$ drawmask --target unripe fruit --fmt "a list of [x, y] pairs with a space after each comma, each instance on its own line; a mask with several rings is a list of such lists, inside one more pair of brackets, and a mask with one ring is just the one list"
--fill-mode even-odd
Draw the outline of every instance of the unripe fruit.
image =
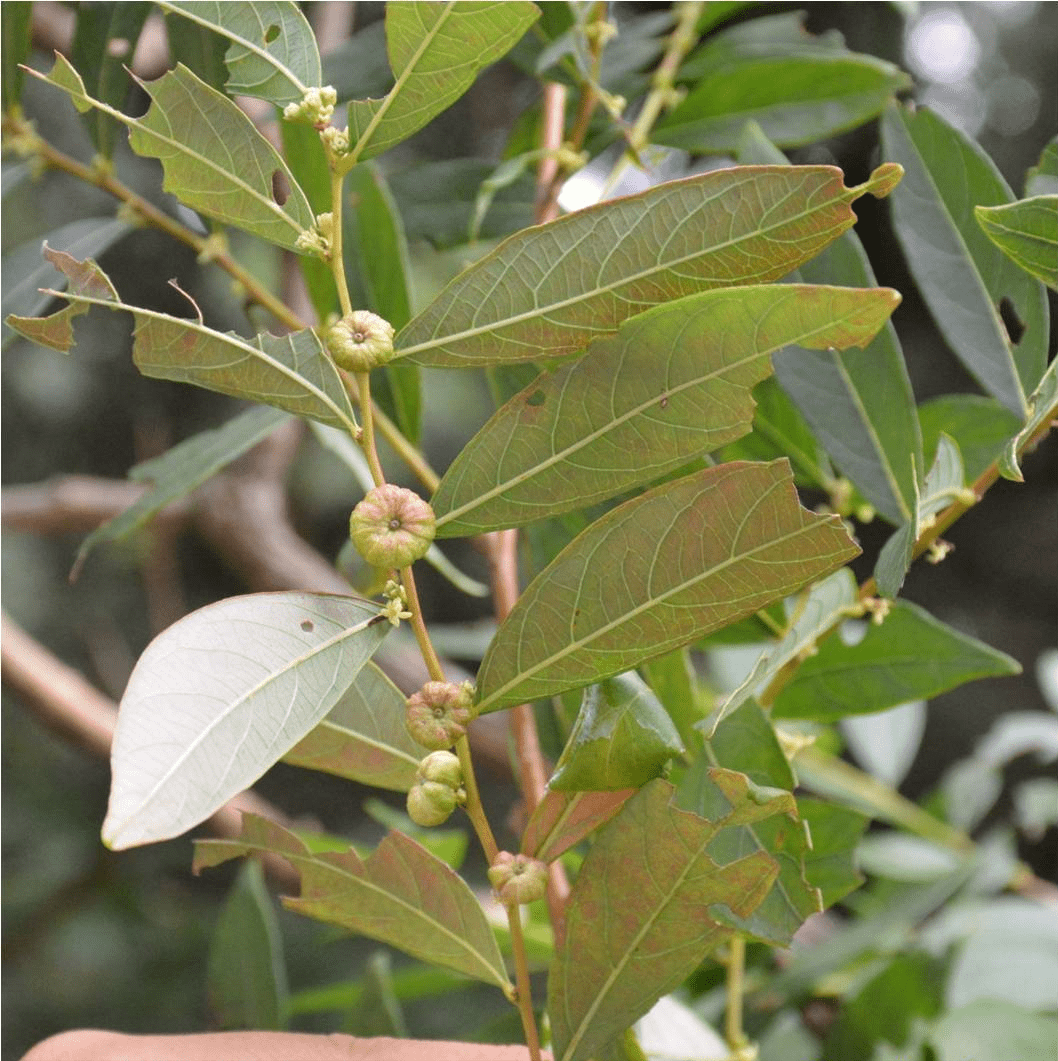
[[446, 785], [454, 790], [458, 790], [463, 784], [463, 776], [462, 767], [457, 756], [451, 752], [439, 750], [431, 753], [420, 762], [417, 771], [417, 775], [420, 780], [426, 782], [434, 782]]
[[508, 904], [522, 904], [532, 902], [543, 897], [546, 893], [548, 877], [548, 867], [541, 861], [522, 854], [514, 854], [504, 851], [497, 855], [488, 872], [488, 876], [501, 902]]
[[432, 750], [440, 750], [449, 748], [466, 733], [466, 727], [473, 716], [471, 692], [468, 686], [447, 682], [431, 681], [422, 686], [420, 690], [408, 699], [406, 709], [406, 727], [412, 738], [425, 747]]
[[407, 812], [412, 821], [418, 825], [427, 827], [439, 825], [448, 819], [456, 807], [458, 800], [456, 790], [440, 782], [423, 781], [417, 783], [410, 789], [407, 799]]
[[405, 567], [424, 556], [433, 540], [436, 526], [433, 510], [428, 503], [412, 491], [392, 484], [385, 484], [370, 491], [354, 509], [350, 518], [350, 537], [358, 552], [374, 567], [389, 569]]
[[394, 351], [393, 344], [394, 330], [391, 324], [380, 316], [365, 310], [359, 310], [330, 324], [325, 334], [325, 342], [334, 360], [341, 368], [354, 372], [366, 372], [383, 365], [392, 358]]

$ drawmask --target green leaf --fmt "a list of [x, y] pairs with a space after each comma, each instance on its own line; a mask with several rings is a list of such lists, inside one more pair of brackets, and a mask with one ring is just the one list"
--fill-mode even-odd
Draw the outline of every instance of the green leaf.
[[[1034, 391], [1045, 369], [1048, 337], [1048, 312], [1043, 288], [1011, 262], [987, 237], [973, 218], [973, 206], [1009, 204], [1014, 197], [989, 158], [976, 145], [928, 110], [909, 111], [895, 106], [887, 109], [882, 122], [884, 154], [903, 165], [907, 175], [893, 199], [894, 224], [910, 269], [948, 345], [987, 392], [1017, 415], [1026, 415], [1026, 395]], [[1000, 303], [1005, 298], [1026, 330], [1014, 345], [1000, 315]]]
[[961, 857], [949, 848], [914, 835], [898, 831], [873, 832], [862, 840], [857, 851], [857, 864], [870, 875], [905, 882], [930, 882], [949, 876], [960, 866]]
[[963, 460], [965, 477], [968, 482], [973, 482], [999, 457], [1008, 441], [1020, 431], [1021, 419], [992, 399], [970, 394], [952, 394], [932, 399], [921, 404], [918, 409], [927, 468], [934, 460], [941, 433], [947, 434], [957, 444]]
[[[422, 846], [427, 852], [443, 861], [457, 872], [465, 859], [469, 844], [469, 837], [466, 831], [458, 825], [452, 828], [422, 827], [413, 822], [405, 811], [377, 798], [365, 799], [362, 805], [365, 814], [388, 830], [402, 833]], [[420, 753], [425, 751], [420, 747]]]
[[584, 531], [534, 580], [500, 628], [478, 675], [480, 707], [487, 711], [551, 695], [619, 673], [690, 642], [755, 611], [847, 561], [858, 551], [836, 518], [811, 515], [798, 505], [788, 464], [782, 461], [767, 465], [732, 464], [706, 470], [664, 485], [612, 510]]
[[[410, 269], [407, 243], [398, 211], [382, 174], [374, 165], [366, 164], [352, 168], [347, 177], [346, 208], [343, 213], [343, 254], [354, 303], [380, 315], [399, 330], [411, 317]], [[419, 371], [411, 362], [385, 365], [373, 381], [375, 397], [411, 441], [417, 442], [421, 432]]]
[[777, 718], [804, 718], [830, 722], [844, 716], [880, 711], [911, 700], [928, 699], [964, 683], [980, 678], [1020, 673], [1020, 666], [1010, 657], [940, 622], [922, 609], [906, 601], [896, 601], [882, 625], [871, 625], [862, 640], [854, 645], [843, 644], [841, 637], [832, 637], [820, 645], [818, 653], [803, 663], [792, 682], [779, 694], [772, 711]]
[[1053, 1054], [1054, 1044], [1058, 1036], [1058, 1018], [1030, 1013], [1020, 1006], [1007, 1002], [983, 1000], [961, 1008], [945, 1012], [929, 1030], [929, 1040], [935, 1052], [936, 1061], [965, 1061], [969, 1058], [1007, 1058], [1044, 1059]]
[[165, 11], [164, 18], [172, 65], [182, 64], [194, 72], [196, 76], [215, 89], [222, 90], [228, 77], [224, 59], [228, 44], [227, 40], [205, 26]]
[[9, 318], [7, 323], [25, 337], [66, 353], [73, 345], [72, 319], [94, 305], [130, 312], [135, 319], [133, 360], [145, 376], [190, 383], [236, 397], [254, 400], [352, 432], [356, 430], [355, 415], [337, 369], [312, 329], [277, 337], [264, 333], [249, 339], [207, 328], [200, 322], [174, 317], [122, 303], [109, 280], [93, 261], [80, 262], [68, 255], [45, 248], [45, 257], [70, 279], [72, 291], [47, 293], [64, 298], [71, 305], [46, 318]]
[[[896, 525], [915, 519], [918, 479], [923, 474], [920, 432], [910, 381], [897, 335], [891, 324], [886, 324], [873, 341], [857, 350], [844, 350], [840, 343], [830, 344], [838, 349], [790, 349], [775, 357], [775, 377], [800, 410], [835, 463], [884, 517]], [[846, 233], [817, 258], [801, 267], [801, 278], [810, 283], [873, 286], [876, 282], [865, 252], [854, 233]]]
[[453, 280], [396, 338], [397, 354], [427, 365], [474, 366], [560, 357], [582, 350], [595, 335], [614, 333], [623, 321], [655, 305], [706, 289], [764, 283], [778, 279], [813, 256], [855, 222], [850, 203], [865, 192], [884, 197], [899, 178], [898, 167], [879, 168], [865, 185], [845, 190], [840, 169], [810, 165], [806, 167], [749, 167], [715, 171], [662, 185], [641, 194], [601, 204], [517, 234]]
[[210, 948], [207, 987], [211, 1012], [223, 1030], [283, 1030], [286, 1026], [287, 978], [279, 927], [259, 861], [250, 861], [242, 868], [220, 913]]
[[856, 847], [869, 821], [866, 816], [837, 804], [798, 795], [797, 804], [803, 821], [807, 823], [812, 842], [810, 851], [805, 854], [805, 871], [810, 883], [820, 891], [824, 909], [828, 908], [862, 885], [864, 878], [855, 866], [854, 855]]
[[596, 338], [581, 359], [540, 377], [498, 411], [452, 463], [433, 499], [440, 536], [466, 535], [521, 524], [604, 500], [679, 469], [691, 459], [748, 432], [754, 412], [750, 389], [771, 371], [771, 354], [796, 341], [817, 349], [868, 343], [898, 304], [899, 296], [889, 289], [858, 290], [785, 284], [703, 292], [659, 307], [623, 323], [615, 335]]
[[[41, 239], [34, 239], [5, 255], [3, 261], [3, 290], [0, 314], [5, 319], [11, 314], [26, 317], [36, 316], [47, 306], [52, 296], [40, 290], [46, 288], [62, 291], [66, 284], [66, 276], [53, 267], [45, 254], [42, 262]], [[110, 217], [94, 217], [71, 222], [49, 233], [42, 242], [75, 258], [96, 258], [131, 230], [126, 222]], [[4, 332], [4, 345], [14, 336], [5, 325]]]
[[1058, 290], [1058, 195], [1047, 195], [1022, 200], [1003, 206], [990, 207], [976, 206], [974, 212], [978, 222], [992, 241], [1012, 260], [1024, 270], [1054, 290]]
[[760, 852], [726, 866], [716, 866], [706, 850], [722, 828], [745, 817], [754, 818], [775, 812], [772, 808], [756, 806], [744, 790], [726, 818], [711, 822], [672, 806], [673, 787], [655, 779], [633, 796], [614, 820], [602, 830], [583, 863], [568, 905], [565, 937], [557, 951], [549, 979], [548, 1003], [555, 1061], [578, 1061], [593, 1053], [650, 1009], [656, 1000], [676, 986], [730, 933], [715, 917], [722, 906], [745, 918], [765, 896], [777, 869], [769, 857]]
[[754, 120], [776, 145], [788, 147], [805, 145], [862, 124], [882, 111], [888, 101], [898, 92], [911, 86], [911, 78], [897, 67], [878, 58], [828, 48], [791, 50], [765, 46], [757, 49], [731, 49], [717, 62], [711, 54], [700, 76], [695, 76], [691, 92], [652, 132], [653, 142], [704, 154], [734, 150], [746, 121]]
[[363, 27], [328, 52], [323, 58], [322, 83], [334, 87], [339, 101], [344, 102], [354, 97], [383, 96], [393, 87], [393, 78], [386, 55], [385, 22], [380, 20]]
[[1038, 164], [1034, 167], [1030, 168], [1026, 175], [1025, 196], [1030, 197], [1058, 194], [1058, 135], [1049, 141], [1042, 151]]
[[218, 428], [201, 432], [179, 443], [161, 456], [135, 466], [128, 474], [132, 480], [151, 484], [149, 489], [134, 503], [117, 516], [102, 524], [86, 537], [78, 551], [73, 571], [78, 571], [93, 548], [102, 542], [119, 540], [143, 525], [171, 502], [188, 494], [272, 433], [289, 418], [286, 413], [266, 408], [255, 408], [246, 411]]
[[259, 0], [253, 3], [204, 2], [199, 0], [188, 2], [161, 2], [159, 6], [184, 17], [231, 40], [225, 59], [229, 74], [227, 89], [231, 95], [246, 95], [267, 100], [279, 105], [300, 101], [308, 89], [321, 86], [321, 62], [312, 29], [296, 4], [285, 0]]
[[[73, 321], [89, 309], [89, 302], [76, 302], [68, 292], [61, 290], [52, 291], [44, 290], [45, 302], [53, 296], [66, 298], [70, 304], [45, 318], [9, 315], [4, 319], [7, 325], [26, 338], [67, 354], [75, 344]], [[82, 295], [105, 304], [118, 298], [117, 293], [109, 279], [92, 258], [81, 261], [64, 251], [52, 250], [45, 241], [41, 252], [44, 258], [62, 274], [64, 281], [75, 295]]]
[[522, 837], [521, 853], [546, 861], [552, 861], [610, 819], [634, 793], [634, 789], [612, 792], [558, 792], [549, 788], [531, 817]]
[[788, 623], [784, 636], [760, 654], [746, 678], [726, 699], [718, 710], [700, 727], [709, 732], [710, 739], [715, 737], [721, 722], [750, 698], [762, 694], [785, 666], [795, 659], [812, 651], [817, 640], [843, 617], [862, 614], [855, 577], [850, 569], [842, 568], [810, 587], [787, 605]]
[[20, 106], [24, 77], [21, 65], [29, 56], [31, 44], [31, 23], [32, 3], [15, 2], [0, 6], [0, 45], [2, 52], [2, 106], [5, 114]]
[[349, 133], [354, 157], [361, 162], [402, 142], [454, 102], [470, 87], [480, 70], [503, 57], [540, 15], [536, 5], [518, 0], [497, 4], [493, 2], [409, 2], [386, 6], [387, 51], [396, 84], [383, 99], [353, 101], [349, 106]]
[[882, 712], [850, 716], [840, 721], [840, 732], [855, 761], [871, 774], [894, 789], [898, 789], [916, 758], [926, 726], [927, 706], [923, 700], [913, 700]]
[[177, 67], [153, 82], [140, 83], [153, 102], [143, 118], [134, 119], [89, 95], [75, 69], [59, 54], [50, 75], [34, 75], [67, 92], [80, 111], [93, 107], [129, 126], [131, 147], [137, 154], [161, 160], [164, 173], [163, 187], [195, 210], [292, 250], [300, 234], [314, 225], [314, 216], [303, 191], [297, 185], [285, 162], [249, 119], [232, 101], [200, 80], [186, 67]]
[[744, 460], [764, 461], [787, 457], [795, 471], [795, 482], [806, 487], [828, 488], [836, 478], [825, 453], [801, 414], [773, 377], [768, 377], [753, 390], [753, 398], [756, 404], [752, 432], [721, 450], [716, 456], [721, 461]]
[[692, 740], [695, 724], [700, 721], [706, 712], [705, 697], [699, 693], [695, 670], [687, 649], [683, 648], [644, 663], [641, 668], [642, 674], [662, 704], [685, 746], [693, 746], [696, 742]]
[[366, 1038], [383, 1037], [409, 1038], [409, 1033], [399, 1001], [395, 993], [392, 974], [392, 960], [389, 951], [378, 951], [371, 955], [366, 964], [362, 996], [357, 1007], [349, 1012], [343, 1028], [344, 1033]]
[[1029, 416], [1024, 426], [1007, 445], [1000, 457], [999, 462], [1000, 471], [1003, 477], [1018, 482], [1024, 481], [1019, 462], [1019, 456], [1021, 449], [1037, 432], [1044, 424], [1054, 418], [1058, 409], [1058, 360], [1051, 363], [1043, 377], [1038, 388], [1029, 401]]
[[388, 627], [375, 603], [323, 594], [269, 593], [231, 598], [198, 610], [169, 627], [150, 643], [133, 670], [120, 705], [112, 752], [112, 788], [102, 837], [108, 847], [118, 850], [178, 835], [207, 818], [233, 796], [247, 788], [325, 717], [381, 642]]
[[581, 708], [549, 784], [550, 789], [561, 791], [580, 790], [613, 791], [640, 787], [647, 781], [659, 775], [667, 762], [686, 750], [671, 720], [649, 686], [632, 671], [601, 682], [585, 690]]
[[372, 663], [367, 663], [327, 716], [282, 757], [286, 763], [347, 778], [361, 784], [398, 791], [408, 791], [415, 782], [416, 769], [425, 752], [409, 737], [404, 725], [406, 696]]
[[791, 792], [796, 782], [771, 724], [755, 701], [749, 701], [725, 719], [708, 743], [705, 756], [688, 772], [680, 791], [680, 806], [714, 821], [723, 816], [731, 803], [727, 793], [708, 781], [707, 766], [712, 764], [745, 776], [753, 799], [771, 801], [777, 812], [766, 819], [723, 831], [709, 846], [710, 857], [724, 864], [754, 852], [764, 852], [775, 860], [780, 871], [772, 888], [749, 917], [735, 918], [728, 914], [721, 918], [729, 926], [778, 946], [788, 946], [795, 932], [809, 916], [823, 909], [821, 893], [807, 880], [805, 866], [810, 840]]
[[[78, 9], [76, 27], [70, 55], [71, 63], [89, 87], [94, 97], [113, 107], [121, 107], [132, 87], [127, 67], [131, 65], [137, 42], [151, 7], [149, 3], [134, 2], [111, 4], [86, 4]], [[113, 119], [100, 111], [86, 113], [85, 119], [97, 153], [107, 160], [112, 157], [117, 126]]]
[[195, 871], [254, 852], [272, 852], [285, 858], [301, 874], [301, 897], [284, 899], [284, 905], [295, 911], [391, 945], [414, 956], [512, 991], [499, 950], [481, 907], [466, 883], [448, 866], [403, 834], [391, 832], [365, 861], [353, 851], [311, 853], [298, 837], [265, 819], [244, 814], [242, 836], [236, 840], [213, 840], [196, 842]]
[[947, 971], [937, 958], [919, 951], [896, 956], [880, 973], [871, 978], [855, 995], [844, 1000], [836, 1021], [826, 1034], [823, 1061], [844, 1061], [849, 1058], [876, 1058], [872, 1051], [880, 1041], [903, 1047], [909, 1040], [916, 1020], [929, 1021], [944, 1009], [940, 987]]

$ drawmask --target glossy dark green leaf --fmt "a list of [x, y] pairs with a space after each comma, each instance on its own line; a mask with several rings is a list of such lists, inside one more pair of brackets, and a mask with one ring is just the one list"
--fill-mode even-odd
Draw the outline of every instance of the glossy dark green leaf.
[[[920, 433], [912, 389], [895, 329], [888, 322], [873, 341], [859, 349], [813, 349], [790, 349], [775, 357], [775, 376], [799, 409], [837, 466], [884, 517], [897, 525], [914, 519], [918, 480], [923, 473]], [[865, 252], [854, 233], [846, 233], [817, 258], [801, 267], [800, 276], [808, 283], [871, 286], [876, 282]]]
[[95, 108], [129, 126], [131, 146], [138, 154], [161, 160], [164, 173], [163, 187], [193, 209], [289, 249], [294, 249], [298, 236], [315, 224], [308, 201], [282, 158], [235, 103], [180, 66], [154, 81], [141, 84], [153, 102], [145, 116], [135, 119], [90, 96], [75, 70], [60, 54], [50, 75], [36, 75], [68, 93], [79, 111]]
[[865, 185], [844, 189], [841, 171], [831, 167], [750, 167], [715, 171], [656, 187], [642, 194], [603, 203], [514, 236], [457, 278], [396, 337], [397, 354], [428, 365], [473, 366], [559, 357], [581, 351], [593, 337], [614, 332], [623, 321], [655, 305], [710, 288], [759, 284], [778, 279], [816, 254], [855, 222], [850, 203], [865, 192], [884, 197], [899, 179], [899, 167], [879, 168]]
[[803, 663], [792, 682], [779, 694], [772, 711], [778, 718], [808, 718], [820, 721], [832, 721], [847, 715], [875, 712], [915, 699], [928, 699], [968, 681], [984, 677], [1017, 674], [1021, 667], [1010, 657], [940, 622], [922, 609], [906, 601], [896, 601], [882, 625], [871, 625], [860, 643], [848, 646], [835, 636], [820, 645], [818, 653]]
[[288, 415], [272, 408], [253, 408], [217, 428], [198, 433], [181, 442], [159, 457], [135, 466], [128, 475], [135, 481], [150, 484], [149, 489], [126, 510], [101, 525], [85, 538], [78, 551], [74, 570], [79, 569], [93, 548], [102, 542], [118, 540], [142, 526], [171, 502], [188, 494], [272, 433], [288, 419]]
[[209, 329], [199, 321], [177, 318], [122, 303], [108, 278], [90, 259], [82, 263], [66, 254], [45, 249], [45, 257], [70, 279], [71, 291], [55, 293], [71, 304], [47, 318], [8, 318], [9, 325], [28, 338], [66, 353], [73, 345], [72, 319], [94, 305], [131, 312], [135, 319], [133, 359], [143, 375], [194, 384], [229, 395], [257, 401], [354, 432], [355, 420], [349, 398], [335, 366], [315, 333], [311, 329], [278, 337], [264, 333], [250, 339]]
[[193, 612], [162, 632], [148, 646], [134, 668], [121, 701], [112, 750], [112, 785], [103, 834], [105, 844], [115, 850], [176, 836], [209, 817], [228, 800], [251, 785], [324, 718], [374, 652], [389, 627], [374, 603], [350, 598], [306, 593], [264, 593], [228, 599]]
[[769, 56], [739, 58], [707, 69], [695, 82], [691, 93], [657, 125], [651, 137], [654, 142], [699, 153], [719, 153], [735, 149], [746, 120], [756, 121], [772, 141], [783, 147], [804, 145], [854, 127], [876, 116], [896, 93], [911, 86], [910, 77], [894, 65], [871, 56], [822, 50]]
[[797, 801], [802, 820], [807, 823], [812, 846], [805, 856], [805, 872], [810, 883], [820, 891], [824, 908], [828, 908], [862, 885], [865, 878], [856, 868], [854, 857], [856, 846], [867, 826], [869, 819], [864, 815], [837, 804], [798, 795]]
[[[79, 7], [70, 58], [93, 97], [111, 106], [121, 108], [133, 85], [128, 72], [139, 36], [151, 7], [150, 3], [130, 2], [131, 3], [87, 4]], [[114, 119], [98, 111], [88, 111], [85, 120], [97, 152], [104, 158], [111, 158], [119, 125]]]
[[731, 795], [731, 810], [714, 823], [672, 806], [673, 787], [660, 779], [646, 784], [599, 834], [581, 868], [568, 905], [565, 936], [556, 953], [549, 977], [548, 1003], [555, 1061], [578, 1061], [589, 1056], [650, 1009], [657, 999], [682, 982], [690, 971], [730, 933], [715, 917], [723, 907], [745, 918], [754, 910], [770, 887], [777, 869], [770, 857], [760, 852], [725, 866], [717, 866], [706, 850], [722, 828], [782, 812], [780, 807], [755, 804], [739, 775], [723, 775], [717, 775]]
[[549, 789], [533, 813], [522, 837], [521, 852], [544, 861], [552, 861], [614, 816], [635, 790], [631, 789], [612, 792], [559, 792]]
[[796, 786], [796, 779], [771, 723], [756, 700], [750, 699], [722, 720], [707, 740], [707, 749], [712, 765], [737, 771], [744, 774], [757, 785], [792, 791]]
[[[1014, 197], [990, 159], [975, 144], [927, 109], [912, 112], [896, 106], [887, 109], [882, 124], [885, 156], [903, 165], [907, 174], [892, 202], [894, 223], [910, 269], [947, 343], [985, 390], [1018, 416], [1027, 413], [1026, 396], [1034, 391], [1045, 368], [1048, 337], [1048, 313], [1044, 290], [994, 246], [973, 218], [973, 207], [1008, 204]], [[1005, 298], [1025, 330], [1015, 345], [1000, 316], [1000, 304]]]
[[[411, 318], [411, 299], [407, 242], [398, 211], [382, 173], [371, 163], [353, 167], [346, 179], [346, 208], [343, 213], [343, 253], [354, 304], [381, 315], [398, 330]], [[408, 362], [385, 365], [372, 382], [377, 400], [411, 441], [418, 442], [421, 428], [419, 372], [416, 366]]]
[[749, 391], [771, 371], [771, 355], [794, 341], [816, 349], [868, 344], [894, 309], [900, 296], [890, 289], [865, 290], [785, 284], [709, 291], [655, 308], [622, 324], [615, 335], [595, 339], [582, 359], [543, 375], [504, 406], [466, 446], [442, 480], [433, 500], [440, 536], [465, 535], [521, 524], [604, 500], [679, 469], [691, 459], [748, 432], [754, 413]]
[[465, 882], [448, 866], [402, 833], [391, 832], [367, 859], [361, 859], [353, 850], [312, 853], [296, 835], [269, 821], [247, 813], [243, 820], [243, 834], [235, 840], [213, 840], [196, 842], [195, 871], [252, 853], [272, 852], [285, 858], [301, 875], [300, 897], [284, 899], [287, 908], [391, 945], [411, 955], [510, 990], [499, 949], [479, 903]]
[[357, 100], [349, 104], [349, 133], [355, 159], [364, 161], [402, 142], [454, 102], [470, 87], [480, 70], [501, 58], [540, 15], [536, 5], [520, 0], [499, 4], [488, 2], [434, 3], [413, 1], [386, 6], [386, 46], [396, 83], [383, 99]]
[[407, 733], [404, 723], [406, 698], [376, 665], [368, 662], [325, 718], [284, 756], [284, 763], [338, 775], [364, 785], [407, 792], [415, 782], [416, 768], [426, 752]]
[[[36, 316], [45, 308], [52, 297], [40, 289], [63, 290], [67, 282], [66, 275], [55, 269], [42, 253], [41, 239], [34, 239], [5, 255], [3, 262], [3, 290], [0, 314], [5, 318], [10, 314], [25, 317]], [[42, 241], [50, 247], [81, 259], [98, 257], [131, 230], [126, 222], [110, 217], [94, 217], [71, 222], [49, 233]], [[4, 325], [4, 345], [14, 336], [9, 328]]]
[[672, 650], [749, 614], [843, 564], [858, 552], [837, 519], [812, 515], [798, 505], [788, 464], [779, 461], [769, 465], [732, 464], [706, 470], [662, 486], [616, 508], [590, 526], [534, 580], [500, 628], [478, 675], [480, 706], [488, 711], [587, 685]]
[[699, 692], [695, 671], [688, 649], [684, 648], [643, 663], [641, 672], [674, 724], [685, 746], [695, 746], [697, 742], [693, 740], [695, 723], [699, 722], [707, 712], [706, 697]]
[[933, 463], [941, 433], [949, 435], [958, 445], [962, 458], [966, 481], [972, 483], [1000, 456], [1006, 443], [1018, 433], [1022, 425], [1020, 419], [993, 399], [971, 394], [952, 394], [932, 399], [921, 404], [918, 409], [927, 468]]
[[1010, 258], [1023, 269], [1053, 289], [1058, 291], [1058, 194], [1020, 200], [1005, 206], [988, 207], [978, 206], [974, 211], [978, 222], [992, 241]]
[[603, 681], [585, 690], [581, 708], [549, 784], [555, 791], [613, 791], [639, 787], [659, 775], [667, 762], [684, 751], [684, 746], [668, 714], [649, 686], [632, 671]]
[[257, 97], [280, 105], [300, 101], [307, 90], [321, 85], [321, 62], [312, 29], [296, 4], [287, 0], [263, 0], [250, 4], [189, 0], [189, 2], [167, 2], [159, 4], [163, 9], [180, 15], [232, 41], [225, 58], [229, 76], [226, 88], [230, 94]]
[[0, 47], [2, 51], [2, 105], [5, 114], [20, 105], [24, 76], [20, 65], [26, 61], [30, 52], [32, 4], [28, 2], [10, 2], [0, 6]]
[[242, 867], [219, 916], [210, 949], [207, 988], [212, 1016], [222, 1030], [283, 1030], [286, 1026], [287, 979], [281, 936], [275, 913], [259, 861], [251, 860]]

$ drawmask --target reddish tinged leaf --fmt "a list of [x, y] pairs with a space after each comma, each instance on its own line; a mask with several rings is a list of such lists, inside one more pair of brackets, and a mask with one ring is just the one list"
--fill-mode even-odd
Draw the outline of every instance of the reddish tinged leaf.
[[634, 788], [609, 792], [560, 792], [549, 790], [535, 810], [523, 835], [521, 853], [546, 861], [552, 861], [610, 819], [636, 791]]
[[713, 822], [672, 806], [674, 787], [662, 780], [652, 781], [629, 800], [619, 815], [602, 831], [586, 857], [570, 898], [565, 935], [550, 972], [548, 1008], [551, 1020], [556, 1061], [578, 1061], [589, 1056], [651, 1008], [656, 1000], [676, 987], [730, 932], [713, 916], [716, 906], [746, 918], [766, 896], [778, 872], [775, 861], [763, 851], [718, 867], [705, 851], [728, 822], [783, 811], [781, 799], [774, 806], [753, 804], [744, 775], [715, 771], [733, 805], [729, 816]]
[[510, 986], [496, 941], [477, 900], [464, 881], [448, 866], [402, 833], [391, 832], [365, 861], [353, 850], [312, 853], [298, 837], [269, 820], [248, 814], [243, 817], [243, 835], [237, 840], [196, 841], [194, 871], [217, 865], [232, 858], [270, 851], [287, 859], [301, 876], [301, 896], [283, 899], [285, 905], [298, 912], [392, 945], [424, 961], [433, 962], [508, 990]]
[[699, 472], [657, 488], [612, 510], [583, 532], [532, 582], [498, 631], [483, 662], [478, 679], [481, 711], [491, 711], [587, 685], [681, 646], [752, 613], [849, 561], [859, 551], [837, 518], [812, 515], [798, 504], [788, 461], [765, 464], [732, 463]]
[[899, 166], [888, 164], [877, 169], [865, 185], [845, 189], [841, 170], [826, 166], [750, 166], [714, 171], [656, 187], [642, 194], [610, 201], [515, 235], [458, 277], [396, 336], [397, 354], [431, 366], [476, 366], [561, 357], [581, 351], [594, 336], [614, 332], [623, 321], [655, 305], [707, 289], [765, 283], [781, 278], [820, 251], [856, 222], [850, 203], [864, 193], [885, 197], [903, 173]]

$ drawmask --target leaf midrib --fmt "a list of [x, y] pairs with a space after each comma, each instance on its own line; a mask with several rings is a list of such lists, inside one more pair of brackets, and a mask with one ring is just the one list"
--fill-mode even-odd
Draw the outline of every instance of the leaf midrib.
[[[503, 698], [511, 689], [523, 684], [541, 670], [565, 658], [585, 645], [594, 641], [675, 595], [717, 575], [732, 565], [752, 558], [755, 554], [783, 544], [805, 533], [811, 533], [819, 524], [809, 523], [787, 534], [771, 539], [762, 545], [738, 554], [651, 599], [642, 602], [616, 619], [591, 631], [588, 636], [566, 643], [561, 651], [553, 653], [528, 669], [522, 671], [478, 704], [479, 711], [486, 711], [489, 705]], [[784, 481], [772, 484], [767, 492], [756, 502], [754, 509], [775, 491], [785, 485]]]
[[[448, 344], [460, 342], [513, 326], [598, 297], [620, 288], [678, 268], [688, 262], [714, 254], [749, 240], [764, 237], [773, 231], [794, 225], [799, 221], [821, 212], [838, 203], [848, 203], [857, 189], [844, 188], [839, 178], [828, 175], [829, 181], [838, 183], [843, 194], [813, 205], [797, 214], [787, 217], [771, 225], [756, 229], [720, 243], [714, 243], [705, 249], [660, 263], [653, 268], [623, 275], [609, 284], [595, 287], [588, 291], [580, 292], [569, 298], [551, 302], [544, 306], [536, 306], [532, 310], [509, 316], [482, 326], [448, 334], [440, 338], [435, 337], [415, 345], [398, 349], [396, 355], [398, 359]], [[729, 185], [697, 206], [693, 213], [753, 181], [754, 176], [747, 176], [743, 181]], [[749, 286], [751, 280], [747, 278], [736, 282], [718, 282], [719, 287]], [[834, 239], [855, 222], [851, 216], [842, 222]], [[669, 189], [668, 194], [675, 195], [688, 190], [685, 188]], [[506, 265], [503, 275], [515, 265], [513, 261]], [[711, 279], [697, 278], [700, 283], [714, 283]], [[458, 355], [462, 360], [473, 361], [470, 355]], [[665, 199], [667, 196], [659, 196], [653, 207]], [[688, 224], [692, 214], [684, 216], [683, 223]], [[779, 204], [774, 204], [768, 211], [773, 212]], [[597, 334], [608, 329], [593, 329]], [[624, 245], [622, 240], [614, 249]], [[824, 235], [827, 230], [813, 235]], [[560, 219], [557, 223], [562, 224], [566, 219]], [[502, 246], [495, 253], [504, 250]], [[612, 206], [620, 204], [604, 204]]]
[[[652, 396], [551, 456], [492, 488], [476, 495], [475, 499], [439, 517], [437, 523], [439, 529], [467, 512], [473, 511], [503, 492], [516, 488], [528, 480], [544, 473], [566, 459], [657, 404], [658, 396]], [[758, 350], [736, 361], [728, 363], [677, 386], [665, 388], [664, 395], [669, 397], [722, 378], [788, 345], [800, 343], [817, 335], [825, 333], [858, 316], [862, 308], [851, 309], [846, 316], [823, 324], [766, 349]], [[710, 424], [698, 429], [703, 434], [708, 434], [728, 425]], [[742, 385], [739, 390], [748, 394], [753, 388]], [[564, 399], [564, 388], [555, 396], [555, 400]], [[508, 502], [521, 506], [525, 502]], [[773, 311], [778, 307], [770, 306], [768, 311]], [[697, 430], [692, 427], [679, 430]]]

